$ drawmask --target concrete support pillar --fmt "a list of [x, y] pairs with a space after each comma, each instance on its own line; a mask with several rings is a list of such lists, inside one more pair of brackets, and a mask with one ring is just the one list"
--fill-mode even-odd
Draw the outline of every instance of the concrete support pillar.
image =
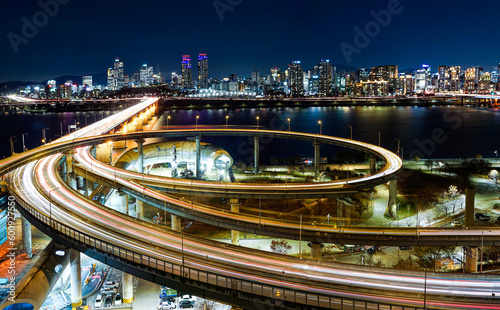
[[475, 198], [475, 188], [473, 187], [467, 187], [465, 192], [466, 196], [465, 201], [465, 226], [468, 227], [473, 227], [474, 225], [474, 218]]
[[320, 154], [320, 149], [321, 143], [315, 142], [313, 143], [314, 149], [314, 176], [317, 178], [319, 175]]
[[201, 144], [200, 146], [201, 135], [197, 135], [195, 138], [196, 144], [196, 179], [200, 179], [201, 177], [201, 162], [200, 164], [201, 156]]
[[181, 218], [175, 215], [171, 214], [171, 229], [179, 231], [181, 226]]
[[72, 307], [77, 307], [82, 305], [81, 278], [81, 267], [80, 252], [73, 250], [71, 250], [70, 257], [70, 267], [71, 289], [71, 303]]
[[87, 179], [85, 183], [86, 195], [88, 197], [93, 192], [94, 188], [94, 183], [91, 181]]
[[[239, 235], [240, 235], [239, 231], [233, 230], [231, 230], [231, 241], [233, 245], [239, 245]], [[230, 199], [231, 208], [231, 212], [239, 213], [239, 209], [240, 205], [238, 199]]]
[[260, 137], [256, 136], [254, 138], [254, 172], [256, 176], [259, 172], [259, 138]]
[[72, 173], [70, 174], [68, 174], [67, 180], [68, 184], [72, 189], [77, 190], [77, 181], [76, 176]]
[[478, 247], [469, 247], [466, 249], [471, 251], [467, 251], [465, 259], [465, 272], [469, 273], [473, 273], [477, 272], [478, 266], [477, 268], [478, 262]]
[[136, 202], [136, 217], [139, 219], [143, 220], [144, 218], [144, 203], [141, 201], [137, 199]]
[[69, 174], [73, 173], [73, 158], [72, 154], [68, 153], [66, 153], [66, 173]]
[[391, 217], [396, 217], [397, 201], [397, 178], [393, 180], [389, 181], [389, 195], [388, 204], [386, 212], [387, 215]]
[[321, 250], [324, 245], [321, 243], [315, 242], [311, 242], [311, 255], [312, 259], [320, 260], [321, 258]]
[[29, 259], [33, 258], [32, 247], [32, 238], [31, 223], [24, 217], [22, 217], [22, 237], [24, 249]]
[[122, 286], [123, 294], [123, 303], [127, 304], [131, 304], [133, 300], [133, 276], [125, 272], [122, 272], [122, 282], [123, 288]]
[[370, 157], [370, 174], [374, 174], [376, 171], [376, 158], [374, 157]]
[[140, 139], [139, 140], [135, 140], [138, 146], [138, 155], [139, 153], [138, 160], [138, 172], [143, 173], [144, 173], [144, 163], [143, 148], [144, 140]]
[[126, 193], [122, 192], [119, 193], [119, 194], [121, 201], [120, 206], [120, 212], [125, 213], [123, 214], [127, 214], [129, 213], [128, 202], [128, 196]]
[[66, 176], [67, 174], [67, 162], [65, 161], [63, 161], [61, 165], [61, 175]]

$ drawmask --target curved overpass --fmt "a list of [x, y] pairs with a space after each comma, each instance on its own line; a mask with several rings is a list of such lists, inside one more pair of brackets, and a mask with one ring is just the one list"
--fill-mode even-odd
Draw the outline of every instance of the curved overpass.
[[[10, 182], [12, 191], [21, 207], [20, 211], [36, 226], [60, 242], [74, 247], [106, 263], [160, 284], [175, 284], [180, 287], [189, 286], [195, 294], [232, 302], [253, 309], [269, 308], [336, 309], [339, 304], [370, 307], [370, 303], [395, 304], [421, 308], [423, 294], [427, 292], [427, 309], [500, 309], [496, 300], [492, 298], [491, 293], [500, 293], [498, 277], [465, 278], [455, 275], [435, 276], [424, 279], [420, 273], [395, 273], [387, 271], [341, 266], [300, 259], [232, 246], [193, 237], [186, 237], [182, 234], [117, 213], [81, 196], [66, 185], [57, 174], [57, 165], [61, 156], [49, 156], [36, 163], [31, 163], [10, 173]], [[61, 149], [90, 143], [86, 140], [75, 138], [74, 142], [61, 142], [57, 146], [51, 145], [31, 151], [31, 160]], [[15, 167], [29, 161], [28, 153], [0, 162], [0, 171], [9, 170], [5, 165]], [[498, 231], [485, 235], [485, 241], [498, 239]], [[94, 143], [105, 141], [107, 137], [101, 137], [95, 138]], [[479, 240], [480, 233], [469, 231], [474, 238]], [[437, 237], [441, 234], [430, 233]], [[247, 303], [251, 299], [256, 303]]]
[[[483, 277], [472, 280], [453, 275], [435, 276], [424, 279], [421, 274], [401, 273], [371, 269], [359, 270], [355, 268], [332, 264], [327, 264], [228, 245], [189, 236], [135, 219], [104, 207], [78, 194], [63, 182], [56, 172], [59, 156], [53, 156], [14, 171], [11, 182], [18, 202], [23, 206], [22, 212], [37, 226], [60, 242], [69, 243], [89, 255], [112, 265], [161, 284], [190, 285], [204, 291], [205, 296], [228, 302], [228, 293], [232, 300], [248, 309], [261, 308], [256, 304], [248, 304], [249, 299], [270, 302], [273, 308], [335, 308], [340, 299], [356, 303], [378, 302], [384, 304], [402, 304], [412, 306], [421, 306], [425, 280], [426, 284], [427, 307], [433, 309], [457, 308], [474, 309], [500, 309], [491, 298], [491, 292], [500, 293], [497, 277]], [[26, 195], [18, 194], [27, 189]]]
[[251, 183], [224, 183], [194, 180], [187, 180], [142, 174], [106, 165], [101, 165], [93, 156], [84, 158], [80, 151], [77, 155], [84, 168], [89, 171], [98, 164], [100, 168], [92, 171], [104, 171], [123, 178], [136, 180], [150, 186], [184, 194], [195, 192], [210, 196], [218, 196], [236, 198], [321, 198], [327, 196], [348, 193], [385, 183], [390, 180], [394, 179], [402, 168], [402, 161], [397, 155], [383, 148], [364, 142], [328, 136], [304, 133], [264, 130], [234, 129], [185, 129], [181, 130], [174, 130], [152, 131], [137, 133], [129, 133], [106, 137], [111, 140], [159, 138], [171, 138], [195, 136], [199, 135], [206, 136], [232, 136], [274, 138], [307, 141], [314, 143], [334, 145], [365, 152], [384, 160], [386, 165], [372, 175], [329, 182], [315, 183], [289, 183], [273, 184]]

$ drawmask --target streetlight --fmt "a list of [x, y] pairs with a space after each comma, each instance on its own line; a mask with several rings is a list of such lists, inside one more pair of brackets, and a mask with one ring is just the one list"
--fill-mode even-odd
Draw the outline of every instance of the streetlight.
[[380, 148], [381, 142], [381, 132], [378, 132], [378, 145]]
[[291, 129], [290, 131], [291, 123], [291, 119], [289, 118], [287, 119], [288, 123], [288, 130], [290, 133]]
[[[483, 269], [483, 261], [484, 245], [484, 230], [486, 229], [482, 229], [482, 232], [481, 237], [482, 235], [481, 242], [481, 260], [480, 269], [480, 273], [482, 273]], [[486, 231], [490, 232], [492, 231], [488, 230]]]
[[88, 119], [89, 115], [86, 115], [85, 119], [86, 121], [86, 126], [88, 126]]
[[169, 128], [169, 121], [171, 118], [171, 117], [169, 114], [167, 117], [167, 131]]
[[227, 114], [225, 118], [226, 120], [226, 131], [228, 128], [228, 121], [229, 117]]
[[393, 140], [398, 141], [397, 152], [398, 157], [399, 155], [400, 143], [400, 139], [395, 139]]
[[43, 128], [42, 131], [42, 143], [46, 144], [47, 142], [46, 135], [45, 131], [47, 131], [45, 130], [50, 128]]
[[352, 126], [348, 126], [350, 129], [350, 138], [352, 141], [353, 136], [352, 135]]
[[331, 216], [329, 215], [331, 214], [327, 214], [328, 226], [329, 224], [329, 220]]
[[14, 155], [15, 154], [14, 147], [14, 142], [17, 141], [12, 139], [17, 137], [15, 136], [11, 136], [9, 139], [10, 143], [11, 153], [11, 155]]
[[51, 192], [60, 188], [58, 187], [56, 188], [55, 188], [49, 191], [49, 222], [50, 226], [52, 226], [51, 223], [52, 225], [51, 209]]
[[199, 116], [200, 115], [196, 115], [196, 124], [195, 129], [197, 129]]
[[28, 135], [28, 133], [24, 133], [22, 134], [22, 138], [23, 152], [24, 152], [26, 151], [25, 142], [24, 136], [27, 135]]
[[318, 134], [322, 135], [322, 121], [320, 120], [319, 119], [318, 123], [320, 127], [320, 133]]
[[256, 127], [257, 131], [259, 127], [259, 122], [260, 118], [258, 115], [256, 118], [257, 124], [257, 129]]

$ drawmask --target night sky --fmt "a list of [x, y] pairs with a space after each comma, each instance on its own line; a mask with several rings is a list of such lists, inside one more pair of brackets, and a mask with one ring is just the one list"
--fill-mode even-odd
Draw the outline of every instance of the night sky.
[[[254, 69], [268, 75], [271, 67], [277, 66], [283, 69], [293, 60], [301, 60], [305, 68], [311, 68], [322, 58], [329, 58], [331, 62], [357, 67], [367, 67], [386, 64], [398, 64], [400, 69], [416, 68], [425, 63], [430, 64], [435, 72], [441, 64], [468, 66], [479, 65], [490, 71], [500, 60], [500, 42], [498, 38], [500, 5], [498, 1], [484, 0], [468, 1], [462, 0], [446, 1], [400, 0], [399, 12], [391, 15], [391, 21], [352, 55], [350, 60], [344, 56], [341, 47], [342, 41], [354, 47], [355, 27], [362, 29], [369, 23], [374, 24], [375, 19], [370, 12], [385, 9], [397, 0], [382, 1], [366, 0], [341, 1], [337, 0], [281, 0], [131, 1], [59, 0], [59, 12], [45, 21], [37, 0], [11, 1], [2, 2], [0, 25], [0, 82], [13, 80], [40, 81], [66, 74], [79, 75], [103, 73], [118, 56], [125, 62], [125, 74], [132, 74], [145, 62], [158, 68], [166, 75], [173, 71], [180, 71], [181, 56], [189, 53], [194, 61], [199, 53], [207, 53], [209, 57], [209, 76], [220, 78], [234, 73], [247, 78]], [[37, 34], [22, 38], [23, 16], [32, 22], [34, 16], [41, 16]], [[17, 54], [9, 40], [14, 38], [24, 41], [17, 46]], [[46, 3], [57, 0], [40, 0]]]

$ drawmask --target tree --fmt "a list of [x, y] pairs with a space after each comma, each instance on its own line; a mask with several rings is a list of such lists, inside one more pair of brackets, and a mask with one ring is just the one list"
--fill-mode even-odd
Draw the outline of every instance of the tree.
[[270, 247], [272, 252], [282, 254], [287, 254], [292, 248], [292, 246], [284, 239], [275, 239], [271, 241], [271, 243]]
[[434, 160], [430, 159], [428, 159], [425, 161], [425, 165], [430, 171], [431, 169], [431, 173], [432, 175], [434, 164]]
[[368, 205], [366, 205], [362, 203], [361, 203], [354, 206], [355, 211], [359, 214], [359, 218], [361, 219], [364, 213], [368, 211]]

